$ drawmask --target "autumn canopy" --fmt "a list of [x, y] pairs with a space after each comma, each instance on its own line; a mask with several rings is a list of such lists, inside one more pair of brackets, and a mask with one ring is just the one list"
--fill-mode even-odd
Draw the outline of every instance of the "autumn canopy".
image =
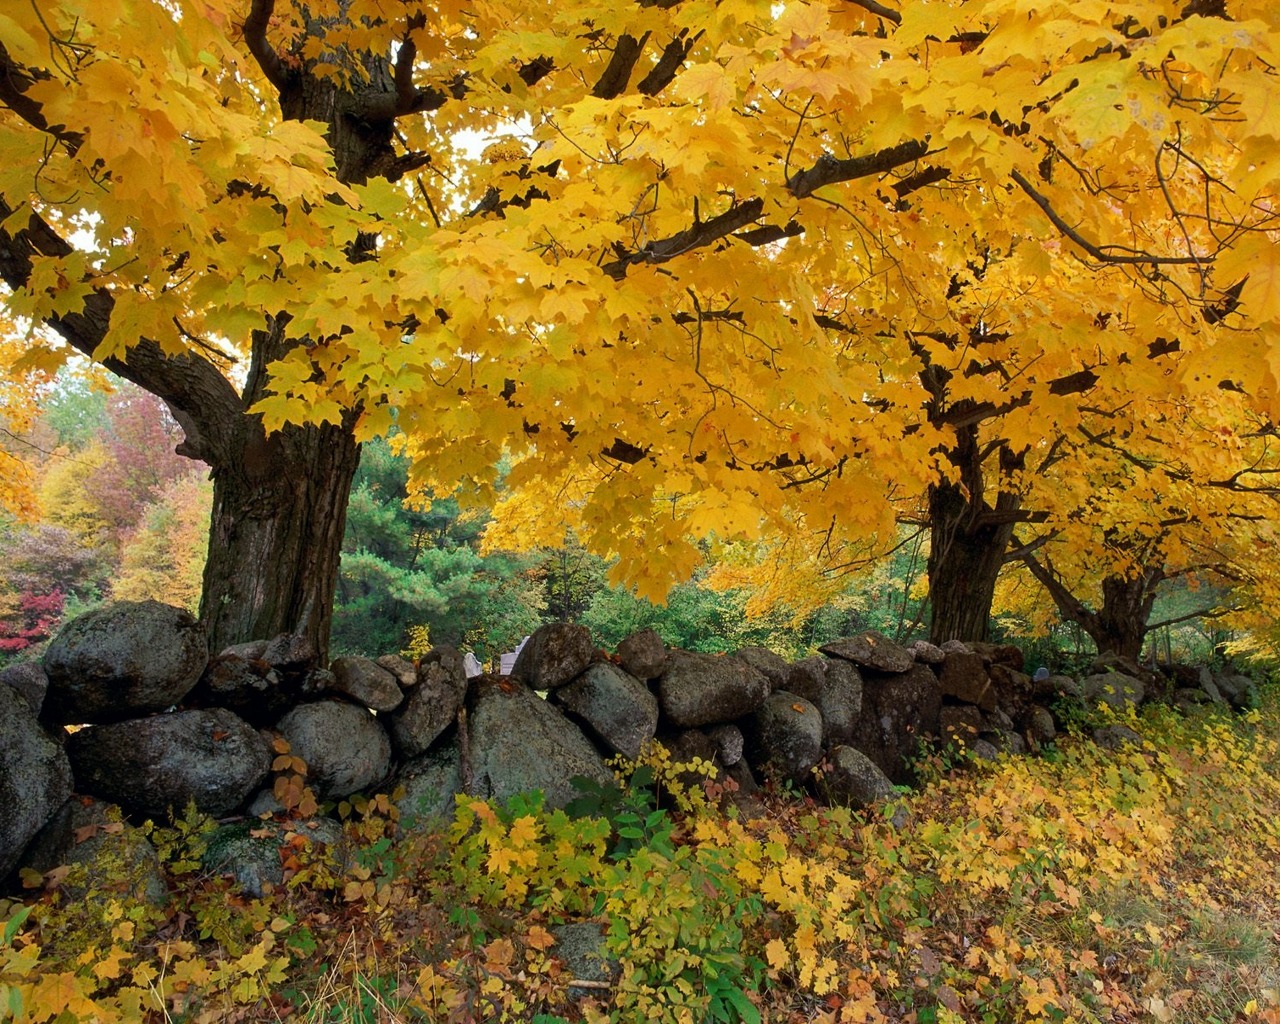
[[[709, 538], [751, 561], [763, 596], [889, 547], [902, 520], [930, 526], [934, 636], [981, 635], [999, 567], [1012, 549], [1031, 559], [1053, 550], [1100, 575], [1133, 579], [1135, 556], [1177, 569], [1229, 551], [1269, 519], [1272, 422], [1280, 412], [1280, 263], [1274, 255], [1280, 148], [1280, 11], [1262, 0], [890, 0], [557, 0], [404, 0], [41, 0], [0, 12], [0, 273], [6, 286], [7, 415], [18, 418], [44, 375], [78, 350], [163, 398], [185, 430], [184, 453], [210, 464], [216, 491], [203, 611], [217, 644], [297, 629], [324, 651], [347, 493], [361, 440], [395, 429], [413, 458], [415, 484], [494, 501], [500, 461], [509, 469], [493, 542], [558, 540], [570, 526], [645, 594], [689, 575]], [[20, 502], [21, 466], [8, 465], [8, 499]]]

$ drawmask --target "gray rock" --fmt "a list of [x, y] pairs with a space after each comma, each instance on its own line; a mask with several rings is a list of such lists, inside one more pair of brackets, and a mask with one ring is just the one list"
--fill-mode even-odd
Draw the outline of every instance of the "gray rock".
[[930, 665], [939, 665], [943, 663], [947, 653], [939, 646], [924, 640], [916, 640], [907, 645], [917, 662]]
[[939, 687], [942, 694], [989, 711], [996, 707], [996, 690], [992, 684], [981, 655], [971, 652], [952, 652], [945, 653], [939, 677]]
[[970, 750], [975, 760], [984, 761], [996, 761], [1000, 756], [1000, 750], [988, 740], [980, 738], [972, 744]]
[[273, 816], [287, 813], [287, 809], [276, 795], [273, 788], [264, 788], [257, 793], [246, 809], [246, 814], [250, 817], [258, 818], [266, 816]]
[[583, 672], [595, 660], [596, 650], [589, 630], [584, 626], [568, 623], [549, 623], [538, 628], [523, 646], [511, 672], [511, 677], [527, 684], [534, 690], [548, 691], [569, 683]]
[[398, 655], [390, 654], [379, 656], [374, 663], [392, 674], [403, 689], [410, 689], [417, 684], [417, 669], [412, 662]]
[[875, 631], [868, 630], [854, 637], [840, 639], [824, 645], [820, 648], [821, 653], [853, 662], [858, 665], [884, 672], [895, 673], [907, 672], [915, 663], [912, 653], [903, 646]]
[[332, 660], [330, 670], [334, 677], [332, 690], [371, 710], [384, 713], [394, 711], [405, 699], [399, 682], [393, 674], [370, 659], [358, 656], [345, 656]]
[[978, 737], [983, 725], [982, 714], [978, 708], [971, 705], [945, 706], [940, 711], [939, 721], [942, 738], [949, 743], [962, 744], [968, 749]]
[[1014, 720], [999, 707], [986, 712], [983, 716], [983, 725], [985, 731], [1012, 731], [1014, 727]]
[[613, 776], [589, 740], [560, 711], [517, 680], [482, 676], [474, 680], [469, 696], [468, 735], [474, 793], [503, 801], [517, 794], [541, 789], [548, 808], [561, 808], [578, 795], [570, 780], [575, 776], [583, 776], [601, 784], [613, 783]]
[[[711, 737], [709, 733], [699, 729], [687, 729], [661, 736], [660, 741], [670, 755], [670, 761], [674, 764], [690, 764], [698, 760], [713, 764], [718, 755], [718, 745]], [[694, 776], [690, 773], [690, 780], [697, 781], [706, 778], [705, 774]]]
[[938, 734], [941, 699], [937, 678], [932, 669], [924, 665], [914, 665], [908, 672], [897, 674], [863, 672], [863, 707], [854, 729], [852, 745], [865, 754], [895, 783], [908, 783], [912, 780], [907, 761], [919, 754], [921, 741], [924, 737]]
[[830, 754], [830, 767], [824, 779], [828, 799], [833, 803], [858, 809], [864, 808], [894, 796], [896, 791], [893, 783], [869, 757], [853, 747], [842, 745], [836, 747]]
[[752, 766], [770, 775], [800, 784], [807, 782], [810, 771], [820, 758], [822, 751], [823, 724], [821, 714], [813, 703], [796, 694], [780, 690], [770, 695], [749, 721], [746, 731], [746, 755]]
[[1116, 672], [1089, 675], [1080, 681], [1083, 697], [1091, 706], [1101, 701], [1117, 711], [1142, 703], [1145, 695], [1143, 684], [1135, 678]]
[[391, 737], [397, 750], [403, 757], [412, 759], [426, 752], [436, 740], [454, 721], [463, 702], [468, 686], [462, 655], [453, 647], [444, 646], [433, 649], [420, 660], [415, 686], [406, 693], [403, 703], [386, 717]]
[[756, 711], [764, 702], [770, 690], [768, 680], [756, 670], [739, 659], [675, 650], [669, 652], [668, 667], [658, 681], [658, 696], [662, 713], [673, 726], [687, 728], [735, 720]]
[[666, 669], [668, 657], [666, 647], [659, 635], [651, 628], [646, 628], [630, 635], [619, 644], [616, 652], [623, 669], [636, 678], [647, 681], [658, 678]]
[[612, 750], [632, 760], [637, 760], [643, 747], [653, 739], [658, 723], [658, 701], [644, 683], [609, 662], [601, 662], [593, 665], [571, 683], [554, 691], [552, 695], [556, 703], [586, 724], [592, 732]]
[[18, 863], [24, 849], [72, 794], [72, 770], [64, 750], [42, 729], [25, 697], [14, 686], [0, 686], [0, 810], [0, 876], [1, 881]]
[[237, 657], [247, 661], [262, 660], [268, 646], [268, 640], [257, 640], [229, 646], [223, 649], [219, 656]]
[[983, 733], [982, 738], [1000, 751], [1018, 755], [1026, 754], [1028, 749], [1024, 737], [1012, 730], [999, 729]]
[[46, 719], [63, 724], [98, 723], [128, 719], [175, 706], [195, 687], [209, 659], [204, 629], [187, 610], [151, 601], [137, 602], [115, 602], [77, 617], [61, 629], [44, 654], [43, 666], [50, 682], [42, 713]]
[[707, 736], [715, 745], [717, 758], [720, 764], [727, 768], [733, 766], [742, 760], [744, 751], [744, 737], [742, 731], [734, 724], [727, 723], [714, 726], [707, 731]]
[[298, 835], [304, 839], [302, 857], [329, 857], [338, 865], [345, 857], [345, 839], [341, 826], [330, 818], [318, 817], [304, 821], [287, 823], [248, 821], [222, 825], [209, 834], [201, 863], [205, 871], [232, 876], [241, 892], [253, 898], [262, 898], [268, 890], [284, 883], [281, 849]]
[[786, 689], [808, 700], [817, 707], [823, 722], [823, 744], [827, 747], [847, 743], [851, 737], [862, 709], [863, 683], [857, 668], [852, 662], [816, 656], [799, 660], [791, 666], [790, 683]]
[[782, 657], [772, 650], [758, 646], [750, 646], [739, 649], [732, 656], [744, 661], [763, 675], [769, 680], [772, 689], [786, 689], [790, 672], [790, 666]]
[[971, 652], [972, 650], [969, 645], [962, 641], [954, 639], [945, 641], [938, 647], [944, 654], [956, 652]]
[[1218, 687], [1208, 666], [1202, 666], [1199, 671], [1199, 679], [1200, 687], [1213, 703], [1220, 704], [1225, 704], [1226, 700]]
[[1141, 745], [1142, 737], [1130, 727], [1116, 724], [1097, 728], [1093, 732], [1093, 739], [1097, 745], [1109, 750], [1118, 751], [1129, 745]]
[[1218, 689], [1222, 696], [1237, 710], [1246, 710], [1257, 706], [1259, 701], [1258, 691], [1256, 684], [1250, 677], [1237, 673], [1224, 672], [1216, 675], [1215, 680]]
[[67, 749], [78, 788], [140, 815], [162, 817], [172, 810], [180, 813], [191, 800], [203, 812], [216, 817], [236, 811], [267, 776], [272, 760], [270, 749], [257, 731], [229, 710], [215, 709], [185, 711], [81, 729], [68, 739]]
[[249, 660], [235, 654], [225, 652], [210, 661], [197, 685], [187, 697], [186, 704], [201, 707], [224, 707], [255, 726], [270, 726], [293, 705], [292, 697], [281, 684], [278, 674], [262, 659]]
[[463, 791], [460, 748], [455, 737], [403, 765], [397, 774], [393, 790], [402, 791], [396, 801], [401, 817], [402, 827], [412, 830], [420, 825], [431, 826], [443, 820], [452, 820], [456, 802], [455, 797]]
[[1028, 713], [1026, 719], [1026, 730], [1037, 743], [1046, 743], [1055, 739], [1057, 734], [1056, 725], [1052, 713], [1046, 708], [1039, 706], [1033, 706]]
[[1045, 691], [1036, 690], [1032, 692], [1039, 696], [1050, 697], [1065, 697], [1077, 699], [1084, 699], [1084, 690], [1079, 681], [1073, 677], [1059, 674], [1050, 676], [1045, 683]]
[[385, 729], [367, 709], [341, 701], [324, 701], [300, 705], [281, 718], [276, 727], [289, 743], [292, 753], [305, 761], [308, 767], [307, 780], [318, 796], [339, 799], [372, 787], [386, 778], [390, 767], [391, 745]]
[[316, 667], [319, 654], [313, 642], [301, 633], [292, 634], [282, 633], [271, 639], [264, 648], [261, 658], [278, 671], [284, 673], [303, 674]]
[[104, 880], [111, 879], [111, 890], [122, 896], [157, 907], [167, 903], [168, 889], [157, 851], [142, 831], [124, 822], [119, 807], [92, 798], [73, 796], [59, 810], [29, 846], [23, 858], [23, 866], [43, 874], [59, 866], [71, 867], [58, 886], [64, 901], [84, 900], [91, 891], [103, 894]]
[[[551, 933], [556, 938], [552, 953], [562, 961], [569, 979], [600, 984], [609, 984], [616, 980], [621, 972], [620, 964], [608, 953], [606, 939], [603, 925], [595, 922], [576, 922], [551, 927]], [[571, 997], [578, 998], [594, 994], [596, 990], [590, 986], [586, 987], [569, 985], [567, 991]]]
[[10, 666], [0, 671], [0, 685], [9, 685], [18, 691], [26, 700], [32, 712], [38, 717], [48, 688], [48, 678], [40, 664], [33, 662], [26, 662]]

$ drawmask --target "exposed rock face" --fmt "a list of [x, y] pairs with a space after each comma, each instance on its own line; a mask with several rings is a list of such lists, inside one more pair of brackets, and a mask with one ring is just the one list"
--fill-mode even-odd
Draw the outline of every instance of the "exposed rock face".
[[26, 700], [32, 712], [38, 717], [48, 688], [48, 679], [42, 667], [36, 662], [26, 662], [10, 666], [0, 671], [0, 685], [9, 685], [18, 691]]
[[386, 778], [390, 767], [391, 745], [385, 730], [366, 708], [339, 701], [324, 701], [300, 705], [280, 719], [276, 727], [289, 742], [292, 752], [304, 760], [308, 767], [307, 780], [321, 796], [338, 799], [375, 785]]
[[750, 763], [764, 772], [800, 784], [806, 783], [809, 772], [821, 757], [823, 726], [822, 717], [814, 704], [799, 695], [780, 689], [768, 697], [748, 723], [746, 752]]
[[591, 743], [560, 711], [517, 680], [481, 676], [474, 681], [469, 697], [468, 729], [473, 788], [477, 795], [502, 800], [535, 789], [543, 790], [548, 808], [560, 808], [578, 795], [570, 780], [575, 776], [583, 776], [605, 785], [614, 778]]
[[852, 745], [863, 752], [894, 782], [904, 784], [911, 781], [907, 761], [918, 753], [921, 737], [938, 734], [941, 700], [937, 678], [928, 666], [914, 665], [910, 671], [897, 674], [863, 672], [863, 710], [855, 728]]
[[574, 716], [586, 723], [592, 733], [615, 752], [633, 760], [637, 759], [643, 746], [653, 739], [658, 724], [658, 701], [645, 684], [609, 662], [601, 662], [591, 666], [573, 682], [554, 691], [554, 701]]
[[254, 726], [269, 727], [293, 705], [291, 695], [285, 691], [275, 670], [262, 659], [248, 659], [233, 653], [224, 652], [210, 661], [198, 684], [188, 696], [187, 703], [198, 707], [225, 707]]
[[907, 645], [917, 662], [936, 666], [942, 664], [946, 656], [946, 652], [940, 647], [926, 640], [916, 640]]
[[656, 632], [651, 628], [646, 628], [630, 635], [619, 644], [616, 652], [622, 668], [636, 678], [647, 681], [658, 678], [666, 669], [668, 657], [666, 646]]
[[397, 774], [396, 785], [404, 788], [404, 793], [397, 803], [402, 822], [435, 821], [442, 819], [451, 820], [454, 812], [456, 795], [463, 791], [463, 785], [460, 748], [455, 737], [447, 742], [443, 741], [430, 751], [403, 765]]
[[795, 662], [791, 667], [788, 690], [805, 698], [817, 707], [822, 717], [824, 746], [832, 746], [847, 743], [852, 736], [855, 724], [862, 710], [863, 682], [856, 666], [848, 661], [815, 656]]
[[731, 721], [754, 712], [764, 703], [770, 688], [766, 678], [746, 663], [738, 659], [674, 650], [669, 653], [668, 667], [658, 682], [658, 697], [662, 712], [671, 725], [681, 728], [691, 728], [703, 725]]
[[50, 721], [67, 724], [112, 722], [166, 709], [180, 702], [194, 688], [209, 659], [204, 629], [188, 611], [151, 601], [113, 603], [75, 618], [61, 629], [47, 650], [42, 664], [50, 682], [42, 713]]
[[12, 686], [0, 685], [0, 834], [0, 879], [4, 878], [18, 863], [23, 850], [70, 796], [72, 791], [72, 772], [66, 753], [40, 726], [27, 700]]
[[462, 657], [455, 648], [444, 646], [432, 650], [420, 660], [415, 686], [406, 693], [404, 701], [386, 718], [394, 745], [403, 757], [413, 758], [425, 753], [454, 720], [466, 694], [468, 683]]
[[707, 731], [707, 736], [715, 745], [717, 758], [720, 764], [726, 768], [734, 766], [743, 758], [745, 741], [741, 728], [731, 723], [727, 723], [713, 727]]
[[1046, 743], [1056, 739], [1057, 731], [1052, 713], [1044, 707], [1036, 706], [1031, 708], [1026, 717], [1026, 729], [1030, 736], [1038, 743]]
[[216, 709], [185, 711], [81, 729], [68, 739], [67, 749], [78, 788], [140, 815], [164, 816], [172, 809], [180, 812], [190, 800], [207, 815], [222, 816], [236, 810], [267, 776], [272, 759], [266, 741], [248, 724], [228, 710]]
[[401, 687], [393, 674], [370, 659], [358, 656], [347, 656], [334, 659], [329, 666], [334, 678], [333, 690], [348, 697], [354, 702], [377, 712], [392, 712], [405, 700]]
[[763, 647], [751, 646], [739, 649], [732, 656], [744, 661], [767, 678], [772, 689], [777, 690], [786, 689], [791, 667], [782, 657], [775, 652]]
[[868, 807], [895, 794], [894, 784], [872, 760], [855, 748], [844, 745], [835, 747], [830, 756], [831, 768], [824, 780], [831, 802], [858, 809]]
[[1142, 737], [1134, 730], [1126, 726], [1117, 724], [1098, 728], [1093, 731], [1093, 740], [1100, 746], [1108, 750], [1118, 751], [1129, 745], [1141, 745]]
[[981, 655], [976, 653], [953, 651], [945, 654], [939, 674], [939, 687], [942, 694], [989, 711], [996, 707], [996, 694]]
[[969, 748], [980, 734], [983, 724], [981, 711], [976, 707], [968, 705], [942, 707], [939, 718], [941, 734], [944, 740], [951, 743], [962, 743]]
[[822, 646], [820, 650], [823, 654], [853, 662], [858, 665], [888, 673], [906, 673], [915, 663], [912, 653], [904, 647], [875, 631], [869, 630], [856, 636], [837, 640]]
[[512, 669], [512, 678], [525, 682], [534, 690], [547, 691], [569, 683], [584, 671], [594, 660], [596, 652], [589, 630], [581, 625], [566, 623], [552, 623], [540, 627], [528, 638]]
[[1237, 673], [1219, 673], [1214, 678], [1218, 692], [1237, 710], [1246, 710], [1256, 706], [1258, 702], [1258, 693], [1256, 684], [1250, 677]]
[[413, 663], [398, 655], [390, 654], [380, 656], [375, 659], [375, 664], [391, 673], [403, 690], [411, 689], [417, 682], [417, 670]]

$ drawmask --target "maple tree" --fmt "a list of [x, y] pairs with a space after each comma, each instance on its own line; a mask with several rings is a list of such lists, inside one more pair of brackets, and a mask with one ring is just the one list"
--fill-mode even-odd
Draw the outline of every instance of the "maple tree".
[[459, 482], [491, 501], [504, 454], [513, 460], [500, 513], [520, 522], [521, 542], [559, 544], [568, 525], [642, 594], [660, 594], [701, 560], [700, 537], [749, 544], [783, 534], [819, 564], [854, 546], [891, 545], [903, 505], [927, 506], [934, 636], [979, 635], [1011, 530], [1041, 511], [1026, 504], [1027, 464], [1063, 431], [1131, 396], [1214, 394], [1225, 379], [1267, 417], [1280, 399], [1274, 359], [1280, 292], [1274, 246], [1277, 13], [1259, 0], [1129, 3], [828, 0], [639, 0], [627, 4], [234, 0], [60, 0], [0, 15], [0, 264], [10, 317], [33, 326], [14, 373], [51, 370], [65, 356], [46, 331], [162, 398], [186, 433], [181, 452], [211, 464], [216, 488], [202, 611], [215, 644], [296, 629], [320, 655], [327, 641], [345, 507], [360, 441], [400, 426], [416, 486], [448, 494]]

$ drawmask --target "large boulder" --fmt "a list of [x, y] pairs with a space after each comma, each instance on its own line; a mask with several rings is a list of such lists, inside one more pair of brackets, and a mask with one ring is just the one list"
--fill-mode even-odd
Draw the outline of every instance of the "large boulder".
[[835, 748], [830, 755], [830, 766], [824, 775], [823, 781], [827, 799], [832, 803], [859, 809], [865, 808], [895, 795], [896, 790], [893, 783], [874, 761], [857, 749], [842, 745]]
[[768, 679], [745, 662], [738, 659], [677, 650], [671, 650], [669, 656], [667, 668], [658, 681], [658, 697], [662, 712], [669, 723], [679, 728], [690, 728], [734, 720], [754, 712], [763, 704], [770, 691]]
[[298, 706], [281, 718], [276, 727], [289, 743], [291, 752], [304, 760], [308, 768], [307, 779], [320, 796], [338, 799], [366, 789], [384, 780], [389, 772], [391, 757], [391, 743], [384, 728], [369, 710], [343, 701], [322, 701]]
[[224, 708], [185, 711], [81, 729], [68, 739], [67, 749], [78, 789], [145, 816], [165, 816], [171, 809], [179, 812], [192, 800], [200, 810], [217, 818], [235, 811], [268, 775], [272, 758], [267, 742], [250, 724]]
[[924, 737], [938, 734], [941, 699], [937, 677], [929, 666], [915, 665], [905, 673], [888, 673], [863, 672], [863, 708], [854, 730], [852, 746], [863, 752], [895, 783], [910, 783], [911, 773], [908, 762], [920, 752], [920, 743]]
[[596, 657], [596, 649], [589, 630], [584, 626], [568, 623], [549, 623], [538, 628], [522, 647], [511, 672], [512, 678], [525, 682], [536, 691], [548, 691], [569, 683], [583, 672]]
[[989, 711], [996, 707], [997, 695], [981, 655], [975, 652], [952, 651], [945, 654], [939, 673], [939, 687], [942, 694]]
[[254, 726], [271, 727], [294, 703], [291, 693], [283, 686], [276, 670], [261, 658], [247, 658], [234, 652], [223, 652], [209, 662], [197, 685], [187, 697], [185, 703], [189, 706], [226, 708]]
[[855, 663], [860, 666], [888, 673], [905, 673], [916, 663], [911, 651], [874, 630], [868, 630], [858, 635], [833, 641], [818, 648], [823, 654]]
[[1257, 685], [1251, 678], [1243, 674], [1234, 672], [1220, 672], [1213, 677], [1218, 691], [1235, 709], [1244, 710], [1257, 706], [1259, 699]]
[[745, 749], [749, 763], [767, 775], [803, 784], [822, 754], [823, 722], [817, 707], [801, 696], [780, 689], [770, 695], [761, 707], [748, 721], [745, 733], [747, 744]]
[[579, 775], [603, 785], [613, 782], [613, 776], [592, 744], [564, 714], [517, 680], [482, 676], [474, 680], [469, 696], [468, 733], [472, 788], [477, 795], [504, 801], [515, 795], [537, 789], [543, 791], [548, 808], [561, 808], [578, 795], [570, 780]]
[[346, 656], [333, 659], [329, 668], [334, 677], [332, 690], [371, 710], [382, 713], [394, 711], [404, 701], [404, 695], [396, 676], [370, 659], [359, 656]]
[[822, 717], [824, 747], [848, 742], [862, 709], [863, 683], [856, 666], [851, 662], [840, 659], [815, 656], [796, 661], [792, 666], [786, 689], [807, 699], [817, 707]]
[[1100, 702], [1118, 711], [1140, 704], [1146, 695], [1143, 683], [1136, 678], [1117, 672], [1105, 672], [1088, 676], [1079, 681], [1084, 699], [1090, 707]]
[[978, 737], [984, 726], [982, 713], [977, 707], [970, 705], [942, 706], [939, 717], [940, 734], [943, 740], [950, 744], [962, 745], [969, 749]]
[[401, 766], [391, 789], [398, 793], [397, 803], [403, 827], [413, 828], [420, 822], [436, 822], [442, 819], [452, 819], [456, 796], [463, 791], [462, 765], [460, 748], [455, 734], [450, 740], [439, 743], [430, 751], [415, 758]]
[[72, 771], [64, 750], [42, 729], [26, 699], [12, 686], [0, 685], [0, 809], [0, 880], [9, 874], [18, 863], [23, 850], [70, 796], [72, 791]]
[[666, 669], [668, 657], [667, 648], [658, 634], [651, 628], [645, 628], [630, 635], [618, 645], [616, 653], [622, 668], [636, 678], [647, 681], [659, 677]]
[[763, 675], [769, 680], [772, 689], [779, 690], [787, 688], [790, 666], [785, 659], [770, 649], [758, 646], [747, 646], [736, 651], [733, 656], [744, 661]]
[[444, 646], [431, 649], [420, 661], [414, 686], [406, 692], [404, 701], [385, 718], [395, 747], [402, 756], [410, 759], [425, 753], [437, 739], [453, 722], [466, 694], [468, 683], [462, 655], [453, 647]]
[[187, 610], [151, 601], [137, 602], [115, 602], [77, 617], [61, 629], [44, 654], [43, 666], [50, 682], [42, 713], [47, 720], [67, 724], [116, 722], [169, 708], [180, 702], [197, 683], [208, 661], [207, 635], [197, 620]]
[[601, 662], [593, 665], [571, 683], [552, 692], [555, 702], [584, 724], [608, 747], [631, 760], [637, 759], [643, 747], [654, 738], [658, 720], [658, 701], [645, 684], [609, 662]]
[[48, 687], [48, 678], [40, 664], [33, 662], [25, 662], [10, 666], [0, 671], [0, 685], [11, 686], [23, 695], [35, 715], [39, 716]]

